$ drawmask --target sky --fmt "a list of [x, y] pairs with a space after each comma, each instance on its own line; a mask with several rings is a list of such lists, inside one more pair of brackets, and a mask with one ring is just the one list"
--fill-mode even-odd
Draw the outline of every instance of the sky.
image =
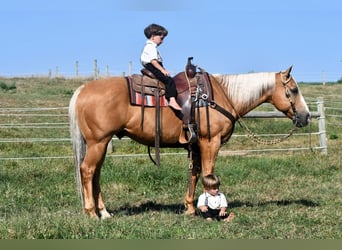
[[0, 75], [5, 77], [48, 74], [49, 70], [54, 74], [69, 76], [76, 75], [76, 60], [80, 76], [93, 74], [95, 59], [100, 74], [120, 75], [141, 72], [140, 53], [146, 41], [143, 31], [146, 26], [152, 23], [163, 25], [170, 32], [159, 49], [164, 61], [164, 66], [173, 74], [183, 71], [188, 57], [194, 57], [193, 63], [211, 73], [234, 74], [253, 72], [276, 72], [284, 70], [293, 65], [292, 74], [298, 82], [309, 82], [336, 81], [342, 78], [342, 2], [338, 0], [287, 0], [281, 1], [259, 0], [133, 0], [60, 0], [56, 1], [36, 0], [13, 0], [0, 2]]

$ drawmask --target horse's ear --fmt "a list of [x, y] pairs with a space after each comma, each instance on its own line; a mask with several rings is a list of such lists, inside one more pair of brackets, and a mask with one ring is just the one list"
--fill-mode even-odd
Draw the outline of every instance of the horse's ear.
[[282, 71], [282, 73], [286, 76], [287, 80], [291, 75], [290, 76], [291, 72], [293, 65], [292, 65], [286, 70]]
[[284, 71], [284, 73], [288, 79], [290, 76], [290, 74], [292, 70], [293, 65], [291, 65], [288, 69]]

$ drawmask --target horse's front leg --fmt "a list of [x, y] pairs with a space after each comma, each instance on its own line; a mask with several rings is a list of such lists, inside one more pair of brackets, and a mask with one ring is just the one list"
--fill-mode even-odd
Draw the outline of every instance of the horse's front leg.
[[192, 167], [190, 168], [189, 175], [189, 180], [188, 187], [184, 201], [184, 204], [186, 208], [185, 214], [188, 215], [195, 215], [194, 199], [196, 187], [198, 181], [200, 176], [201, 170], [201, 157], [198, 146], [196, 144], [196, 147], [193, 147], [192, 154]]
[[220, 136], [212, 137], [210, 141], [204, 137], [199, 139], [199, 148], [195, 147], [193, 157], [193, 167], [191, 173], [189, 184], [185, 199], [185, 205], [187, 209], [185, 213], [191, 215], [195, 213], [195, 208], [194, 203], [196, 186], [200, 176], [201, 170], [203, 176], [214, 173], [214, 167], [216, 158], [221, 144], [221, 140]]
[[214, 169], [215, 163], [221, 144], [221, 137], [222, 136], [218, 135], [214, 137], [211, 137], [210, 141], [206, 138], [202, 138], [201, 137], [199, 146], [200, 146], [201, 157], [202, 175], [205, 176], [214, 173]]

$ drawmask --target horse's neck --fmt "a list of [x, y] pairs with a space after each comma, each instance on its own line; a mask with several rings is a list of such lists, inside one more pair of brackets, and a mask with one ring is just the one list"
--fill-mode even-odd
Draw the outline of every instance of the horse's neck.
[[275, 72], [263, 72], [261, 73], [240, 74], [234, 75], [224, 75], [218, 76], [221, 83], [224, 88], [229, 99], [232, 103], [236, 112], [241, 116], [242, 116], [255, 108], [266, 101], [268, 99], [268, 95], [274, 90], [275, 82]]

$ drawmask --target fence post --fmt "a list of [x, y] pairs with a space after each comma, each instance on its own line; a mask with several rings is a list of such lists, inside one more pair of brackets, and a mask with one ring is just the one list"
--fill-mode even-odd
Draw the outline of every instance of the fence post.
[[132, 61], [129, 61], [128, 74], [130, 77], [132, 74]]
[[97, 80], [98, 78], [98, 72], [97, 65], [97, 61], [95, 58], [94, 63], [94, 79]]
[[323, 98], [318, 98], [317, 103], [317, 107], [318, 113], [321, 115], [317, 118], [318, 120], [319, 136], [321, 151], [322, 154], [326, 155], [327, 153], [327, 144], [326, 131], [325, 120], [324, 103]]
[[106, 76], [108, 79], [109, 75], [109, 66], [107, 64], [106, 69]]
[[58, 78], [59, 74], [59, 68], [60, 67], [56, 66], [55, 71], [55, 78]]
[[80, 77], [79, 76], [79, 63], [77, 60], [75, 63], [75, 69], [76, 73], [75, 71], [76, 74], [76, 78]]

